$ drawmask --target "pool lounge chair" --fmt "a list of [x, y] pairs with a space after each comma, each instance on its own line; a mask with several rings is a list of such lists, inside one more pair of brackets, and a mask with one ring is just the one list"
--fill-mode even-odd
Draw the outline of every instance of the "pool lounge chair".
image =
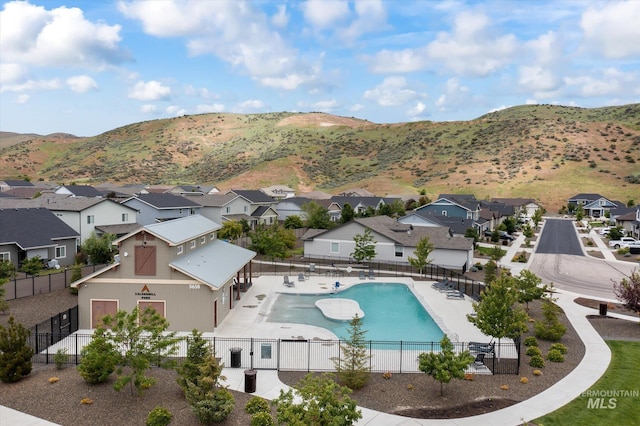
[[468, 348], [470, 352], [486, 354], [490, 354], [494, 352], [495, 344], [493, 341], [488, 343], [476, 342], [472, 342], [474, 341], [468, 343]]
[[368, 278], [371, 279], [375, 279], [375, 274], [373, 269], [370, 269], [369, 271]]
[[283, 284], [284, 285], [288, 287], [293, 287], [294, 285], [294, 283], [293, 282], [289, 280], [289, 276], [285, 274]]
[[306, 278], [305, 279], [304, 272], [303, 274], [302, 272], [298, 274], [298, 281], [300, 282], [304, 282]]
[[443, 285], [438, 288], [441, 293], [455, 291], [457, 291], [453, 282], [447, 280], [447, 281], [443, 283]]
[[362, 270], [360, 270], [359, 273], [359, 278], [360, 280], [364, 280], [365, 278], [365, 272]]
[[486, 354], [484, 353], [480, 353], [476, 354], [476, 357], [472, 364], [476, 367], [483, 367], [484, 365], [484, 358]]
[[465, 298], [464, 293], [461, 292], [457, 290], [451, 290], [453, 291], [448, 291], [446, 294], [447, 299], [464, 300]]

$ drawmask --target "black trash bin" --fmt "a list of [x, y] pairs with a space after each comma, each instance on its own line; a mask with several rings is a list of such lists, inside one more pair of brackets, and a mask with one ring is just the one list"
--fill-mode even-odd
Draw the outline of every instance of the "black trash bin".
[[257, 375], [257, 371], [253, 369], [247, 369], [249, 370], [245, 370], [244, 374], [245, 378], [245, 393], [254, 393], [256, 390]]
[[230, 349], [231, 355], [231, 368], [240, 368], [241, 366], [241, 353], [242, 349], [237, 347], [235, 347]]
[[606, 316], [607, 314], [607, 304], [605, 303], [600, 303], [599, 308], [599, 314], [602, 316]]

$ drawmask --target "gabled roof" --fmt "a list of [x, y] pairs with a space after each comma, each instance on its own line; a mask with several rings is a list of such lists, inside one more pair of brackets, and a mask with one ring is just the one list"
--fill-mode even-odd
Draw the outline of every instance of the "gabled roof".
[[191, 194], [184, 194], [183, 197], [187, 197], [188, 199], [193, 201], [204, 207], [222, 207], [226, 205], [238, 197], [235, 193], [229, 192], [230, 193], [220, 194], [221, 193], [198, 195], [200, 194], [189, 195]]
[[489, 210], [495, 212], [499, 212], [501, 216], [513, 216], [515, 213], [515, 209], [513, 205], [511, 205], [499, 202], [491, 201], [480, 201], [480, 206], [486, 208]]
[[337, 203], [342, 209], [346, 203], [350, 204], [352, 207], [361, 206], [366, 208], [369, 207], [377, 208], [382, 200], [382, 197], [375, 197], [364, 196], [360, 197], [350, 196], [333, 196], [330, 201]]
[[230, 191], [234, 193], [252, 203], [273, 203], [274, 201], [273, 199], [263, 192], [259, 190], [248, 190], [234, 189]]
[[448, 202], [458, 206], [466, 210], [471, 211], [475, 211], [479, 209], [479, 203], [473, 195], [441, 194], [436, 200], [432, 202], [419, 207], [415, 209], [417, 211], [423, 209], [428, 206], [433, 206], [444, 200]]
[[350, 188], [337, 195], [340, 196], [361, 197], [375, 197], [375, 194], [374, 194], [369, 191], [362, 188]]
[[299, 197], [294, 197], [286, 198], [278, 202], [281, 203], [288, 203], [293, 204], [299, 207], [303, 205], [312, 201], [316, 201], [319, 205], [318, 200], [313, 200], [309, 198], [298, 196]]
[[[181, 244], [185, 242], [208, 234], [222, 228], [220, 225], [203, 216], [197, 214], [168, 221], [150, 224], [143, 227], [143, 230], [165, 241], [173, 246]], [[129, 238], [130, 234], [121, 239]], [[135, 231], [137, 233], [142, 231], [142, 229]]]
[[0, 209], [0, 244], [17, 244], [22, 250], [44, 247], [56, 246], [56, 241], [65, 239], [76, 238], [81, 236], [49, 210], [42, 208], [31, 208], [27, 209]]
[[573, 200], [584, 200], [593, 201], [602, 198], [606, 198], [599, 194], [593, 193], [581, 193], [567, 199], [570, 201]]
[[502, 203], [516, 207], [520, 207], [525, 206], [528, 204], [533, 203], [537, 204], [535, 200], [534, 199], [524, 198], [491, 198], [491, 201], [496, 202]]
[[[416, 211], [412, 214], [423, 218], [442, 227], [449, 228], [454, 233], [464, 235], [467, 229], [473, 228], [476, 223], [476, 220], [458, 217], [452, 217], [444, 216], [434, 211], [423, 210], [421, 211]], [[480, 213], [482, 213], [481, 209]]]
[[300, 194], [301, 197], [305, 197], [314, 200], [321, 200], [330, 199], [332, 195], [321, 191], [312, 191], [312, 192]]
[[199, 204], [188, 198], [168, 193], [150, 193], [146, 194], [137, 194], [123, 202], [124, 203], [133, 199], [137, 199], [146, 204], [158, 209], [173, 209], [197, 207], [201, 207]]
[[9, 196], [13, 196], [18, 198], [31, 199], [36, 195], [41, 192], [41, 188], [38, 188], [34, 186], [26, 187], [15, 187], [6, 191], [3, 191], [2, 194]]
[[3, 181], [6, 185], [14, 188], [17, 187], [31, 187], [35, 186], [29, 181], [23, 180], [16, 180], [6, 179], [8, 180], [3, 180]]
[[261, 217], [265, 215], [269, 211], [271, 211], [273, 215], [277, 215], [277, 212], [269, 206], [258, 206], [251, 214], [251, 216], [256, 217]]
[[62, 186], [74, 195], [78, 197], [102, 197], [102, 193], [98, 190], [92, 186], [88, 185], [64, 185]]
[[121, 204], [113, 200], [106, 198], [95, 198], [75, 197], [67, 195], [55, 194], [47, 194], [49, 195], [31, 199], [23, 199], [1, 200], [0, 207], [19, 208], [45, 208], [54, 211], [68, 211], [79, 212], [104, 202], [109, 203], [114, 203], [128, 209], [135, 211], [132, 207]]

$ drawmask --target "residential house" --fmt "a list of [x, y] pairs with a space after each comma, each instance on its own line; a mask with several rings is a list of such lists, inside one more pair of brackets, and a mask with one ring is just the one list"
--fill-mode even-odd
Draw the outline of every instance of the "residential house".
[[276, 200], [282, 200], [288, 198], [295, 197], [295, 190], [291, 188], [284, 185], [271, 185], [273, 186], [259, 189], [264, 193], [270, 197]]
[[421, 210], [419, 211], [413, 211], [397, 220], [401, 223], [411, 225], [415, 227], [444, 227], [449, 229], [454, 234], [464, 236], [468, 229], [478, 229], [478, 222], [467, 218], [443, 216], [433, 211], [429, 211]]
[[614, 220], [615, 226], [619, 226], [623, 229], [625, 234], [640, 240], [640, 205], [630, 208], [620, 208], [615, 210], [615, 214], [612, 209], [611, 219]]
[[479, 201], [475, 199], [475, 196], [470, 194], [440, 194], [436, 200], [432, 202], [419, 207], [415, 209], [417, 211], [422, 210], [429, 211], [433, 211], [444, 216], [465, 218], [475, 220], [479, 220], [480, 205]]
[[352, 188], [344, 191], [336, 195], [338, 196], [355, 197], [375, 197], [375, 194], [374, 194], [369, 191], [362, 188]]
[[524, 216], [530, 218], [534, 215], [535, 211], [542, 207], [541, 205], [537, 203], [534, 199], [522, 198], [491, 198], [491, 201], [505, 204], [514, 207], [514, 213], [516, 217]]
[[278, 214], [275, 208], [278, 202], [260, 190], [247, 190], [235, 189], [228, 192], [238, 195], [245, 203], [243, 206], [243, 211], [238, 214], [248, 214], [252, 219], [252, 226], [259, 223], [269, 225], [277, 223], [278, 219]]
[[596, 218], [603, 217], [612, 209], [616, 209], [621, 207], [625, 207], [625, 204], [618, 201], [610, 200], [599, 194], [579, 194], [567, 200], [568, 202], [568, 207], [570, 211], [574, 211], [577, 205], [582, 205], [585, 216], [590, 216]]
[[289, 216], [297, 216], [304, 220], [306, 216], [306, 214], [303, 209], [302, 206], [313, 201], [318, 202], [318, 200], [314, 200], [301, 196], [296, 197], [292, 197], [283, 199], [279, 201], [275, 208], [275, 209], [278, 214], [278, 220], [282, 221], [286, 220]]
[[188, 198], [168, 193], [145, 193], [137, 194], [121, 203], [138, 211], [136, 222], [142, 225], [148, 225], [153, 223], [185, 217], [200, 213], [201, 205]]
[[[200, 195], [196, 194], [184, 194], [183, 196], [188, 199], [199, 204], [202, 207], [199, 214], [217, 223], [222, 224], [229, 220], [241, 220], [243, 217], [231, 216], [238, 212], [243, 212], [246, 205], [248, 210], [249, 203], [234, 193], [217, 193]], [[246, 213], [243, 218], [249, 222], [253, 219]]]
[[193, 195], [197, 194], [201, 195], [210, 194], [215, 194], [219, 192], [219, 190], [217, 187], [208, 185], [180, 185], [172, 188], [168, 192], [178, 195]]
[[0, 192], [4, 192], [12, 189], [21, 188], [33, 188], [34, 186], [30, 181], [22, 180], [12, 180], [8, 179], [6, 180], [0, 180]]
[[428, 237], [435, 247], [429, 257], [433, 264], [452, 269], [464, 271], [472, 264], [474, 243], [472, 238], [466, 238], [458, 235], [454, 235], [445, 227], [432, 227], [428, 226], [418, 227], [401, 223], [387, 216], [376, 216], [365, 218], [359, 218], [329, 230], [311, 230], [303, 236], [305, 258], [333, 258], [337, 261], [346, 261], [351, 258], [355, 248], [354, 236], [363, 234], [366, 229], [370, 230], [375, 241], [376, 257], [372, 260], [381, 261], [408, 263], [408, 257], [415, 257], [415, 249], [421, 238]]
[[[133, 208], [107, 198], [96, 198], [76, 197], [65, 195], [48, 194], [37, 198], [28, 200], [0, 200], [0, 207], [9, 208], [45, 208], [53, 212], [58, 218], [64, 222], [80, 235], [80, 245], [95, 232], [98, 236], [105, 232], [110, 232], [116, 230], [120, 232], [128, 232], [140, 226], [136, 223], [137, 211]], [[111, 225], [119, 226], [110, 230]]]
[[218, 239], [216, 235], [221, 226], [198, 214], [163, 222], [149, 224], [114, 241], [119, 251], [116, 261], [99, 271], [72, 283], [72, 287], [78, 288], [79, 325], [81, 329], [97, 328], [105, 314], [114, 314], [119, 310], [130, 312], [137, 307], [143, 310], [150, 307], [168, 320], [172, 331], [189, 331], [196, 329], [202, 332], [212, 332], [236, 305], [236, 300], [241, 299], [241, 292], [251, 285], [251, 260], [256, 256], [253, 252]]
[[0, 260], [12, 262], [17, 269], [24, 260], [38, 256], [43, 260], [56, 259], [61, 266], [72, 265], [75, 261], [75, 256], [78, 244], [79, 234], [75, 231], [49, 210], [42, 208], [14, 208], [10, 209], [2, 208], [0, 212]]
[[102, 192], [92, 186], [88, 185], [63, 185], [58, 187], [54, 192], [59, 195], [66, 195], [74, 197], [95, 197], [99, 198], [103, 197]]

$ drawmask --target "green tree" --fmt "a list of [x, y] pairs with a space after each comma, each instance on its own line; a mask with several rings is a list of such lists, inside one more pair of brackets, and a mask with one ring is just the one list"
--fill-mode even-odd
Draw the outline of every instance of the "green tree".
[[355, 215], [355, 212], [353, 208], [350, 203], [345, 203], [341, 211], [341, 220], [340, 218], [341, 223], [347, 223], [354, 219]]
[[201, 375], [200, 367], [204, 364], [212, 350], [209, 343], [202, 337], [202, 333], [195, 329], [192, 332], [191, 336], [187, 337], [187, 357], [177, 369], [178, 376], [177, 382], [183, 389], [186, 392], [188, 386], [187, 383], [189, 380], [193, 382]]
[[241, 220], [240, 218], [240, 223], [242, 226], [243, 235], [244, 234], [246, 234], [250, 232], [251, 231], [251, 227], [247, 219], [243, 218]]
[[492, 238], [490, 238], [493, 243], [498, 243], [500, 239], [500, 235], [498, 229], [494, 229], [492, 232], [491, 237]]
[[523, 226], [523, 235], [527, 238], [532, 238], [534, 235], [534, 230], [528, 223]]
[[303, 227], [303, 222], [299, 215], [292, 215], [287, 217], [284, 221], [284, 225], [285, 229], [298, 229]]
[[581, 221], [584, 219], [584, 210], [582, 205], [580, 204], [576, 207], [575, 211], [575, 215], [576, 221], [580, 222]]
[[401, 200], [397, 199], [390, 204], [391, 211], [389, 216], [392, 217], [401, 217], [405, 215], [406, 213], [406, 209], [405, 205]]
[[242, 236], [243, 232], [243, 228], [241, 223], [237, 221], [227, 221], [222, 224], [222, 228], [218, 232], [218, 238], [227, 240], [232, 242]]
[[410, 264], [419, 271], [419, 276], [421, 277], [423, 272], [428, 264], [432, 261], [428, 259], [430, 255], [434, 249], [434, 245], [431, 242], [429, 238], [425, 236], [419, 240], [414, 251], [415, 258], [410, 256], [407, 259]]
[[14, 318], [10, 317], [6, 328], [0, 324], [0, 381], [7, 383], [17, 382], [32, 372], [32, 363], [31, 359], [34, 353], [33, 349], [27, 344], [30, 333], [22, 324], [16, 322]]
[[544, 210], [540, 207], [538, 208], [537, 208], [531, 218], [533, 222], [536, 229], [542, 220], [543, 218]]
[[515, 282], [518, 293], [518, 302], [526, 304], [526, 309], [529, 310], [528, 303], [531, 301], [541, 299], [546, 290], [546, 286], [541, 286], [542, 280], [535, 274], [528, 270], [522, 270], [519, 275], [515, 277]]
[[106, 335], [108, 340], [114, 346], [118, 356], [116, 372], [117, 377], [114, 387], [118, 391], [128, 384], [130, 385], [130, 393], [133, 394], [134, 386], [140, 395], [155, 383], [155, 379], [144, 374], [152, 366], [159, 366], [163, 368], [172, 368], [173, 362], [168, 358], [177, 353], [179, 340], [175, 336], [175, 332], [166, 333], [170, 323], [152, 308], [148, 306], [141, 314], [137, 306], [130, 314], [120, 309], [114, 316], [107, 315], [103, 319], [104, 325], [112, 330]]
[[508, 216], [510, 217], [505, 218], [502, 223], [501, 225], [505, 225], [504, 226], [505, 229], [508, 234], [512, 234], [515, 230], [516, 225], [516, 221], [512, 216]]
[[329, 229], [332, 225], [330, 216], [328, 210], [324, 207], [315, 201], [310, 201], [310, 202], [302, 204], [301, 208], [305, 214], [305, 225], [307, 228], [318, 229]]
[[341, 387], [334, 382], [331, 375], [327, 373], [317, 376], [310, 372], [292, 389], [285, 392], [281, 390], [278, 398], [274, 399], [272, 403], [276, 408], [276, 419], [278, 424], [284, 424], [292, 426], [317, 425], [347, 426], [353, 424], [362, 417], [361, 411], [357, 409], [356, 401], [350, 398], [351, 390], [345, 386]]
[[255, 230], [250, 234], [251, 238], [251, 243], [249, 248], [257, 253], [275, 258], [277, 257], [283, 259], [286, 257], [287, 245], [287, 239], [282, 237], [287, 234], [285, 234], [280, 231], [287, 231], [291, 234], [293, 234], [293, 241], [295, 244], [295, 235], [292, 230], [283, 230], [276, 226], [272, 227], [268, 227], [264, 225], [258, 225]]
[[2, 260], [4, 261], [0, 261], [0, 313], [8, 312], [9, 306], [5, 298], [6, 290], [3, 285], [15, 276], [15, 266], [11, 262]]
[[490, 285], [497, 277], [498, 273], [498, 268], [497, 263], [493, 260], [489, 260], [484, 266], [484, 282], [486, 285]]
[[608, 236], [610, 240], [618, 240], [624, 236], [624, 235], [623, 231], [621, 227], [614, 227], [609, 229], [609, 234]]
[[635, 203], [634, 199], [629, 199], [626, 204], [628, 208], [634, 207]]
[[477, 229], [471, 227], [471, 228], [466, 228], [464, 236], [468, 238], [473, 238], [474, 242], [474, 244], [478, 242], [479, 240], [479, 234], [477, 230]]
[[42, 261], [39, 255], [23, 261], [20, 270], [23, 272], [30, 275], [37, 275], [41, 272], [43, 268]]
[[233, 410], [235, 403], [233, 396], [225, 387], [221, 386], [220, 381], [227, 379], [221, 375], [223, 367], [212, 353], [208, 353], [205, 358], [203, 363], [199, 366], [199, 373], [194, 379], [186, 379], [186, 387], [185, 396], [197, 418], [201, 423], [206, 424], [218, 423], [224, 421]]
[[110, 340], [109, 331], [101, 327], [99, 327], [94, 330], [91, 341], [81, 349], [81, 361], [77, 368], [80, 375], [87, 383], [91, 384], [104, 383], [115, 370], [120, 355], [116, 350], [114, 345]]
[[559, 341], [566, 332], [566, 326], [560, 322], [558, 317], [561, 310], [550, 298], [543, 301], [542, 306], [543, 319], [537, 320], [534, 324], [534, 332], [535, 336], [541, 339], [552, 341]]
[[436, 381], [440, 382], [440, 395], [443, 396], [443, 384], [448, 383], [454, 378], [463, 379], [465, 370], [474, 359], [470, 352], [466, 350], [456, 354], [454, 350], [454, 346], [446, 334], [440, 342], [440, 352], [435, 352], [422, 353], [418, 355], [419, 366], [419, 370], [433, 377]]
[[86, 239], [81, 248], [81, 251], [87, 254], [92, 264], [105, 264], [109, 263], [113, 260], [114, 248], [112, 244], [115, 238], [114, 234], [105, 233], [98, 237], [95, 232], [92, 232], [89, 238]]
[[[515, 339], [527, 330], [528, 315], [520, 306], [516, 305], [519, 295], [515, 285], [514, 278], [507, 276], [502, 276], [492, 282], [490, 286], [481, 292], [480, 301], [473, 304], [473, 309], [477, 316], [467, 315], [467, 319], [485, 334], [497, 338], [499, 343], [502, 338], [508, 338]], [[500, 359], [500, 355], [498, 351], [498, 359]]]
[[376, 243], [370, 229], [366, 228], [363, 234], [356, 234], [354, 237], [355, 247], [353, 253], [350, 254], [358, 264], [365, 260], [369, 261], [369, 260], [373, 259], [376, 255], [375, 245]]
[[370, 377], [370, 355], [368, 355], [365, 337], [367, 331], [362, 329], [362, 319], [356, 314], [349, 323], [350, 326], [348, 330], [349, 337], [345, 342], [340, 344], [342, 355], [339, 359], [334, 359], [333, 361], [340, 383], [354, 390], [362, 388], [366, 384]]

